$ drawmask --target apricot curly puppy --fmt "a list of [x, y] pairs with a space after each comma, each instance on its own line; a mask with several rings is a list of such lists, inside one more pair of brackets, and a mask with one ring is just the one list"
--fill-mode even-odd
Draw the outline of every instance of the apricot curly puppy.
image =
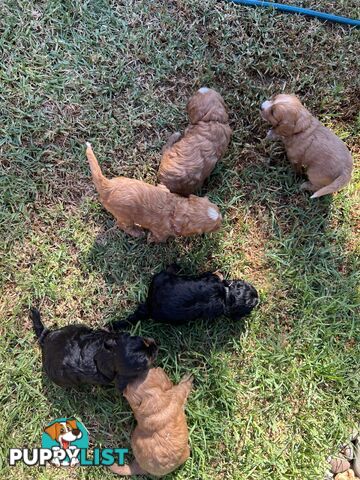
[[171, 192], [186, 195], [194, 193], [201, 188], [205, 180], [212, 172], [217, 162], [223, 155], [229, 143], [232, 131], [228, 124], [228, 115], [222, 96], [214, 90], [202, 87], [190, 99], [187, 105], [187, 110], [190, 122], [190, 126], [186, 128], [182, 138], [179, 132], [173, 133], [164, 148], [158, 176], [161, 183], [168, 187]]
[[353, 166], [352, 157], [345, 143], [341, 140], [330, 130], [323, 125], [304, 107], [295, 95], [280, 94], [275, 96], [269, 101], [265, 101], [261, 106], [261, 116], [274, 127], [268, 132], [267, 139], [281, 139], [284, 144], [289, 160], [296, 171], [301, 172], [304, 166], [309, 180], [301, 185], [302, 189], [315, 192], [310, 198], [315, 198], [333, 193], [345, 187], [350, 182]]
[[93, 180], [103, 206], [116, 218], [118, 227], [133, 237], [143, 236], [143, 229], [151, 230], [147, 241], [164, 242], [170, 236], [188, 236], [205, 233], [212, 232], [218, 229], [221, 223], [221, 215], [217, 206], [210, 202], [206, 197], [202, 198], [192, 195], [187, 198], [171, 193], [164, 185], [154, 186], [138, 180], [121, 177], [109, 179], [104, 177], [89, 142], [87, 144], [86, 154], [90, 165]]
[[137, 425], [132, 435], [131, 444], [135, 459], [132, 464], [123, 466], [113, 465], [110, 470], [120, 475], [132, 475], [149, 474], [160, 477], [170, 473], [186, 461], [190, 454], [188, 442], [188, 429], [184, 409], [192, 384], [192, 379], [188, 377], [184, 378], [178, 385], [174, 386], [162, 368], [154, 368], [149, 370], [147, 374], [135, 381], [128, 384], [124, 392], [124, 396], [128, 400], [137, 421]]

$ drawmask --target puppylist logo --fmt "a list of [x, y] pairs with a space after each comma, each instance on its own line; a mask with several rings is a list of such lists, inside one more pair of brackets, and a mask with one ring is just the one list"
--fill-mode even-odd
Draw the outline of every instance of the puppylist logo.
[[47, 462], [59, 467], [90, 466], [110, 466], [114, 464], [124, 465], [125, 461], [125, 454], [128, 453], [128, 449], [114, 448], [116, 449], [104, 449], [94, 448], [92, 457], [88, 456], [89, 440], [88, 431], [81, 422], [72, 417], [70, 418], [59, 418], [48, 424], [43, 431], [41, 441], [41, 448], [27, 449], [29, 448], [11, 448], [9, 454], [9, 465], [14, 466], [17, 462], [21, 462], [29, 466], [45, 466]]

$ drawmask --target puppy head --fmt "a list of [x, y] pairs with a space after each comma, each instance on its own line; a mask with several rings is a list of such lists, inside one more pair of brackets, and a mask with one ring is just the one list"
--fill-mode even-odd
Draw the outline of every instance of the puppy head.
[[116, 373], [122, 376], [129, 377], [138, 375], [149, 368], [156, 359], [158, 352], [158, 347], [152, 338], [136, 336], [131, 336], [125, 333], [115, 336], [105, 341], [104, 347], [111, 355], [113, 363], [113, 368]]
[[236, 281], [228, 282], [224, 281], [224, 285], [228, 287], [228, 291], [226, 301], [226, 314], [234, 319], [239, 319], [244, 316], [250, 313], [255, 306], [259, 303], [259, 298], [258, 293], [254, 287], [248, 283], [244, 281], [240, 280], [234, 280]]
[[172, 389], [173, 385], [169, 378], [166, 374], [163, 369], [158, 367], [150, 369], [147, 373], [139, 377], [127, 385], [127, 386], [123, 393], [135, 414], [139, 411], [141, 406], [141, 411], [143, 414], [145, 409], [155, 411], [162, 405], [161, 399], [164, 393]]
[[181, 197], [178, 207], [175, 212], [174, 219], [175, 234], [183, 236], [189, 236], [197, 234], [208, 233], [218, 230], [222, 221], [222, 216], [217, 206], [209, 201], [208, 197], [199, 197], [191, 194], [188, 198]]
[[206, 87], [202, 87], [189, 99], [187, 106], [187, 110], [189, 118], [191, 124], [195, 124], [201, 121], [204, 122], [211, 122], [228, 123], [228, 113], [223, 99], [219, 93]]
[[65, 444], [75, 440], [78, 438], [81, 438], [82, 434], [80, 430], [77, 428], [77, 424], [75, 419], [68, 419], [63, 422], [57, 422], [45, 428], [44, 431], [54, 440], [59, 442], [61, 446], [65, 445]]
[[299, 99], [294, 95], [280, 94], [261, 104], [261, 116], [272, 125], [274, 132], [281, 136], [286, 137], [299, 133], [305, 130], [310, 126], [312, 116], [301, 103]]

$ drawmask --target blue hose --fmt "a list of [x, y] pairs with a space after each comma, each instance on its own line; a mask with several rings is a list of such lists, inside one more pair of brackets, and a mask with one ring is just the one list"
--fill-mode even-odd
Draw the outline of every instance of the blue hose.
[[228, 1], [237, 4], [252, 6], [271, 7], [278, 10], [287, 12], [296, 13], [300, 14], [318, 18], [323, 20], [345, 24], [354, 26], [358, 28], [360, 27], [360, 20], [353, 19], [308, 9], [282, 4], [267, 1], [255, 0], [226, 0]]

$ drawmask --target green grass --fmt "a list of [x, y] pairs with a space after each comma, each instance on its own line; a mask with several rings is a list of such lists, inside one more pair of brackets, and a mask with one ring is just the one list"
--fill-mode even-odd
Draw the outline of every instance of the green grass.
[[[144, 297], [151, 276], [176, 259], [186, 273], [220, 269], [228, 277], [244, 277], [260, 290], [262, 304], [246, 321], [233, 324], [224, 319], [175, 328], [144, 322], [133, 331], [155, 337], [162, 344], [158, 362], [176, 382], [184, 373], [193, 372], [196, 381], [187, 408], [192, 455], [186, 464], [167, 478], [178, 479], [290, 480], [322, 478], [327, 458], [360, 422], [359, 229], [359, 168], [350, 186], [339, 194], [314, 201], [298, 189], [301, 181], [291, 170], [280, 145], [262, 142], [268, 128], [260, 118], [257, 105], [271, 94], [283, 90], [299, 94], [309, 108], [344, 139], [359, 162], [360, 103], [359, 32], [337, 25], [325, 25], [315, 20], [212, 1], [154, 1], [4, 0], [1, 4], [0, 138], [1, 160], [1, 270], [0, 379], [1, 391], [0, 442], [4, 455], [1, 479], [95, 479], [116, 478], [104, 468], [81, 468], [73, 471], [7, 466], [6, 458], [9, 447], [39, 447], [42, 428], [55, 417], [75, 415], [89, 428], [92, 446], [128, 448], [134, 423], [131, 411], [114, 389], [88, 388], [70, 392], [57, 387], [42, 376], [40, 353], [27, 318], [28, 306], [38, 303], [48, 326], [82, 322], [95, 327], [124, 316]], [[193, 91], [204, 84], [219, 89], [228, 105], [234, 134], [228, 151], [203, 190], [223, 210], [224, 222], [220, 232], [204, 237], [171, 240], [165, 245], [148, 245], [117, 230], [104, 234], [115, 223], [98, 202], [84, 154], [84, 140], [91, 140], [106, 175], [127, 175], [155, 183], [161, 147], [172, 132], [186, 127], [185, 103]], [[359, 0], [293, 0], [295, 4], [360, 18]]]

